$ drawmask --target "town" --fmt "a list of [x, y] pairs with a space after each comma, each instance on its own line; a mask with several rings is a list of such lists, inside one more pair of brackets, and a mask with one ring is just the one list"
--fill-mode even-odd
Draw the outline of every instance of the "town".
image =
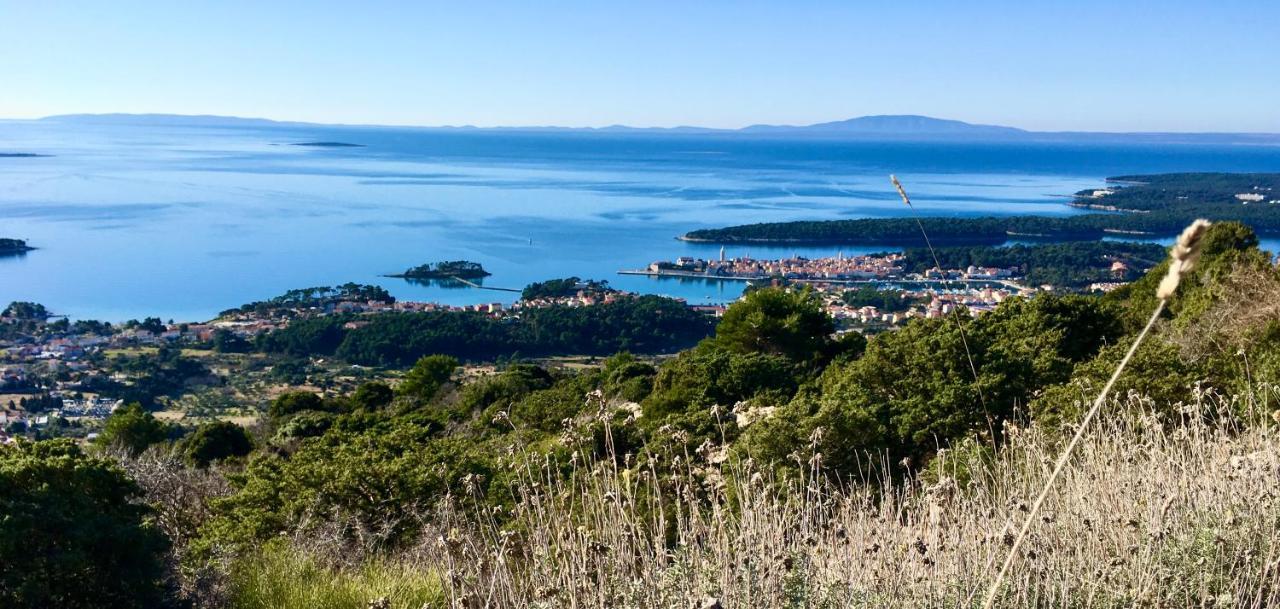
[[[909, 273], [904, 269], [905, 256], [900, 253], [846, 256], [842, 252], [836, 256], [812, 259], [798, 256], [783, 259], [728, 258], [723, 247], [717, 261], [682, 256], [673, 261], [658, 261], [639, 271], [620, 271], [624, 274], [641, 274], [663, 277], [696, 278], [713, 280], [803, 284], [811, 286], [822, 298], [830, 315], [837, 321], [841, 331], [871, 331], [902, 323], [914, 317], [932, 318], [947, 314], [956, 306], [964, 306], [973, 315], [989, 310], [1011, 296], [1032, 294], [1036, 290], [1023, 286], [1015, 281], [1022, 274], [1018, 267], [1003, 268], [970, 266], [963, 269], [928, 269], [922, 273]], [[894, 306], [877, 305], [851, 295], [877, 292], [895, 295]], [[860, 290], [850, 291], [851, 286], [863, 286]]]
[[[935, 267], [922, 273], [908, 273], [904, 267], [905, 256], [901, 253], [847, 256], [841, 253], [833, 257], [809, 258], [798, 256], [773, 260], [752, 258], [748, 256], [728, 259], [722, 246], [718, 260], [707, 260], [690, 257], [680, 257], [673, 261], [655, 261], [642, 271], [620, 271], [621, 274], [636, 274], [744, 281], [774, 279], [784, 279], [793, 281], [862, 282], [923, 282], [944, 279], [983, 280], [994, 281], [1013, 279], [1022, 273], [1018, 267], [1001, 268], [969, 266], [963, 269], [941, 270]], [[1017, 286], [1010, 281], [1011, 288]]]
[[[149, 376], [181, 363], [186, 366], [185, 376], [171, 382], [170, 395], [220, 394], [214, 402], [263, 402], [275, 389], [228, 388], [220, 380], [231, 376], [255, 378], [252, 370], [263, 369], [266, 382], [284, 379], [280, 370], [299, 368], [312, 373], [290, 379], [314, 383], [319, 375], [333, 382], [352, 378], [352, 370], [315, 357], [304, 363], [263, 364], [252, 351], [255, 340], [303, 320], [332, 317], [342, 320], [342, 330], [359, 330], [384, 315], [406, 313], [472, 314], [498, 321], [518, 321], [523, 314], [542, 309], [570, 309], [606, 305], [639, 296], [610, 287], [606, 281], [585, 281], [575, 277], [531, 284], [514, 303], [491, 302], [464, 306], [397, 300], [380, 287], [349, 284], [335, 287], [293, 290], [280, 297], [224, 311], [211, 321], [182, 323], [151, 318], [117, 324], [57, 319], [37, 303], [13, 303], [0, 318], [0, 443], [22, 433], [93, 434], [96, 425], [133, 394], [129, 388], [151, 381]], [[903, 253], [805, 258], [758, 259], [747, 256], [728, 258], [723, 250], [716, 261], [687, 257], [651, 263], [645, 270], [625, 272], [663, 277], [749, 282], [749, 286], [794, 285], [813, 290], [836, 323], [837, 332], [872, 334], [892, 329], [917, 318], [939, 318], [960, 307], [976, 317], [1011, 297], [1060, 288], [1052, 285], [1024, 286], [1025, 270], [1017, 266], [969, 266], [962, 268], [908, 270], [910, 259]], [[1106, 291], [1122, 285], [1129, 267], [1117, 258], [1109, 268], [1109, 280], [1088, 284], [1087, 291]], [[723, 316], [728, 303], [683, 305], [711, 317]], [[190, 413], [174, 412], [176, 418]]]

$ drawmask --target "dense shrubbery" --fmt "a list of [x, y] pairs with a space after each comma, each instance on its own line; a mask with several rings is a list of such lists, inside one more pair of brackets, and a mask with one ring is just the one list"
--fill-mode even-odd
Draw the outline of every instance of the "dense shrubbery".
[[352, 330], [344, 327], [352, 318], [343, 315], [298, 320], [283, 329], [260, 337], [258, 346], [265, 351], [297, 355], [335, 355], [351, 362], [368, 365], [409, 365], [425, 355], [442, 354], [468, 360], [485, 360], [500, 357], [569, 354], [605, 355], [624, 350], [640, 353], [664, 353], [687, 347], [709, 334], [714, 322], [679, 302], [656, 296], [642, 296], [586, 307], [548, 307], [523, 310], [518, 319], [494, 319], [480, 313], [438, 312], [385, 314], [362, 318], [367, 324]]
[[200, 425], [180, 442], [179, 449], [188, 463], [195, 467], [207, 467], [215, 462], [248, 455], [254, 446], [247, 432], [240, 425], [225, 421], [215, 421]]
[[846, 291], [842, 296], [842, 300], [847, 306], [856, 307], [872, 306], [883, 312], [903, 311], [909, 309], [916, 301], [899, 290], [884, 290], [869, 286], [865, 286], [852, 290]]
[[57, 607], [69, 609], [134, 608], [145, 609], [158, 606], [162, 597], [164, 536], [146, 521], [152, 510], [139, 502], [141, 489], [108, 459], [87, 456], [69, 440], [52, 440], [33, 444], [0, 445], [0, 605], [16, 609]]
[[172, 426], [157, 419], [135, 402], [117, 408], [107, 420], [96, 440], [98, 444], [108, 448], [121, 450], [136, 456], [151, 446], [165, 441], [177, 435], [178, 430]]

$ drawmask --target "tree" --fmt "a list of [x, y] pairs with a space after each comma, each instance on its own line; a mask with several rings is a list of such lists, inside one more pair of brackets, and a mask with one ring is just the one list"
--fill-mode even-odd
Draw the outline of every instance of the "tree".
[[1032, 299], [1013, 298], [975, 320], [959, 310], [946, 319], [914, 320], [901, 329], [874, 337], [860, 358], [828, 366], [818, 381], [777, 412], [775, 420], [762, 422], [748, 431], [748, 444], [753, 455], [766, 461], [783, 460], [793, 451], [806, 448], [815, 429], [823, 429], [816, 446], [831, 471], [852, 475], [872, 462], [921, 464], [939, 447], [967, 436], [988, 434], [1044, 388], [1068, 381], [1076, 364], [1093, 358], [1106, 343], [1114, 343], [1123, 331], [1113, 308], [1092, 297], [1043, 295]]
[[232, 332], [224, 328], [220, 328], [214, 331], [211, 340], [211, 345], [214, 350], [221, 353], [242, 353], [250, 351], [252, 346], [249, 342]]
[[15, 609], [57, 607], [61, 609], [100, 608], [147, 608], [160, 606], [164, 554], [168, 541], [147, 521], [150, 510], [140, 500], [140, 490], [118, 466], [105, 459], [88, 457], [71, 440], [55, 440], [0, 447], [0, 560], [0, 606]]
[[824, 310], [816, 295], [810, 290], [789, 290], [781, 288], [766, 288], [753, 291], [740, 301], [731, 305], [716, 328], [715, 341], [718, 346], [737, 353], [760, 352], [784, 356], [797, 361], [809, 359], [822, 351], [834, 329], [834, 323]]
[[246, 456], [252, 451], [253, 445], [249, 436], [241, 426], [227, 421], [216, 421], [202, 425], [182, 441], [181, 450], [185, 459], [193, 466], [203, 468], [214, 462], [229, 458]]
[[0, 315], [0, 317], [6, 317], [19, 320], [42, 321], [46, 320], [49, 316], [48, 310], [42, 305], [37, 303], [21, 301], [14, 301]]
[[368, 410], [377, 410], [390, 404], [394, 398], [394, 393], [390, 386], [380, 381], [373, 381], [364, 383], [358, 387], [353, 396], [353, 400], [356, 406]]
[[314, 393], [303, 391], [293, 391], [282, 394], [273, 400], [268, 409], [268, 415], [273, 419], [280, 419], [293, 414], [306, 411], [325, 411], [329, 409], [320, 396]]
[[424, 400], [432, 398], [442, 385], [450, 379], [454, 370], [459, 366], [459, 361], [452, 357], [443, 355], [429, 355], [420, 358], [406, 374], [398, 389], [401, 394]]
[[151, 413], [146, 411], [137, 403], [130, 403], [115, 410], [107, 419], [103, 429], [96, 441], [101, 446], [122, 448], [136, 456], [152, 445], [163, 442], [169, 438], [172, 428], [167, 424], [156, 419]]

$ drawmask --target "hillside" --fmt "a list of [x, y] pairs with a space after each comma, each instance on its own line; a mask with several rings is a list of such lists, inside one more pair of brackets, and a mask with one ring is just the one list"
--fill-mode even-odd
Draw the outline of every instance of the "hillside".
[[[1048, 294], [1007, 300], [990, 313], [915, 320], [898, 330], [869, 337], [832, 335], [832, 321], [807, 290], [757, 289], [725, 312], [712, 337], [669, 358], [643, 359], [623, 353], [583, 367], [521, 361], [463, 370], [451, 356], [405, 352], [408, 369], [373, 369], [355, 390], [299, 386], [278, 395], [250, 428], [211, 419], [169, 423], [138, 407], [121, 407], [86, 448], [58, 440], [0, 448], [0, 488], [10, 489], [6, 512], [37, 514], [55, 504], [74, 522], [94, 514], [104, 525], [63, 530], [48, 518], [9, 518], [0, 523], [0, 539], [59, 540], [59, 544], [113, 548], [114, 555], [83, 555], [139, 598], [211, 603], [209, 585], [226, 591], [225, 607], [367, 607], [522, 606], [761, 606], [881, 606], [887, 597], [912, 607], [948, 606], [985, 593], [1019, 523], [1066, 437], [1121, 358], [1128, 362], [1096, 429], [1090, 429], [1042, 513], [998, 607], [1021, 607], [1093, 593], [1101, 605], [1270, 606], [1280, 601], [1272, 564], [1280, 548], [1280, 455], [1274, 447], [1274, 384], [1280, 377], [1280, 276], [1247, 226], [1220, 222], [1196, 241], [1199, 258], [1148, 333], [1143, 330], [1168, 263], [1105, 298]], [[403, 349], [404, 331], [338, 321], [335, 331], [376, 334], [378, 344]], [[17, 577], [57, 577], [61, 564], [30, 563]], [[532, 336], [559, 334], [549, 321], [529, 320]], [[304, 340], [332, 333], [301, 331], [296, 347], [319, 362]], [[37, 471], [51, 483], [36, 495], [25, 482]], [[12, 564], [15, 544], [0, 544], [0, 564]], [[161, 352], [159, 363], [190, 361], [191, 355]], [[323, 298], [333, 290], [316, 287], [291, 297]], [[156, 585], [164, 572], [177, 583], [169, 590]]]

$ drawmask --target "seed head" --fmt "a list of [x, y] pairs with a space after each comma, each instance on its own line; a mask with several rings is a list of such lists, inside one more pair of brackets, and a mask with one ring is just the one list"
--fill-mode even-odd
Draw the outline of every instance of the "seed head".
[[1170, 251], [1171, 260], [1168, 272], [1159, 285], [1156, 295], [1162, 300], [1170, 298], [1176, 290], [1183, 275], [1193, 269], [1200, 256], [1200, 251], [1203, 237], [1210, 225], [1209, 221], [1202, 219], [1197, 219], [1183, 231]]
[[890, 174], [890, 179], [902, 199], [907, 206], [911, 208], [911, 202], [903, 187], [895, 175]]

